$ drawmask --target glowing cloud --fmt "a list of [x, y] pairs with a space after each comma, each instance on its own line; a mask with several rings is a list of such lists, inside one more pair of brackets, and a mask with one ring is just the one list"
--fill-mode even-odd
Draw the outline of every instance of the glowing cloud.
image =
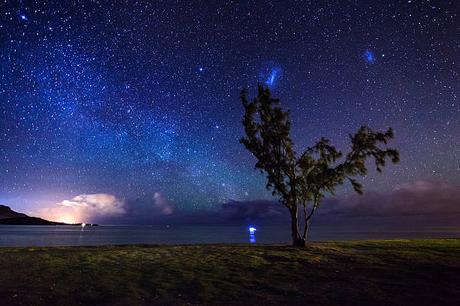
[[57, 203], [55, 207], [47, 208], [43, 209], [41, 213], [42, 217], [52, 220], [69, 223], [92, 222], [99, 217], [113, 217], [125, 214], [124, 202], [116, 198], [114, 195], [101, 193], [102, 194], [84, 194], [76, 196], [74, 198]]
[[159, 192], [155, 192], [153, 199], [154, 201], [154, 208], [158, 210], [160, 214], [167, 215], [169, 215], [173, 213], [173, 208], [170, 202], [160, 193]]

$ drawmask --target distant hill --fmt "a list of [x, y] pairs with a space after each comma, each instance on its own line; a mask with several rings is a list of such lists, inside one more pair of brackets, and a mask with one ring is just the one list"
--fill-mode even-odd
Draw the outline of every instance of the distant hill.
[[0, 219], [13, 218], [17, 218], [28, 217], [27, 215], [13, 211], [10, 207], [4, 205], [0, 205]]
[[10, 207], [4, 205], [0, 205], [0, 225], [69, 225], [65, 223], [54, 222], [39, 218], [35, 217], [30, 217], [25, 214], [13, 211]]
[[0, 219], [0, 225], [69, 225], [69, 224], [57, 222], [54, 222], [39, 218], [35, 217], [31, 217], [25, 216], [27, 217], [8, 218]]

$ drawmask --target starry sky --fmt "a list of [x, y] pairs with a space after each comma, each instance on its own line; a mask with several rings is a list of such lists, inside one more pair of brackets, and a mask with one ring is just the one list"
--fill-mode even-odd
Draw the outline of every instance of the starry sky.
[[[80, 195], [107, 194], [122, 200], [152, 198], [184, 211], [207, 210], [232, 200], [245, 201], [271, 198], [262, 175], [254, 169], [254, 160], [238, 140], [244, 134], [241, 122], [243, 110], [239, 100], [239, 91], [247, 86], [252, 94], [258, 82], [266, 85], [291, 110], [293, 138], [298, 152], [322, 136], [329, 138], [341, 149], [347, 150], [348, 135], [364, 123], [375, 129], [394, 128], [396, 139], [392, 144], [401, 150], [401, 164], [387, 167], [382, 176], [371, 171], [362, 181], [366, 190], [383, 192], [392, 190], [398, 186], [423, 181], [454, 185], [460, 184], [460, 19], [460, 3], [456, 1], [121, 1], [2, 1], [0, 5], [0, 203], [25, 211], [34, 211]], [[346, 194], [351, 190], [345, 186], [339, 193]]]

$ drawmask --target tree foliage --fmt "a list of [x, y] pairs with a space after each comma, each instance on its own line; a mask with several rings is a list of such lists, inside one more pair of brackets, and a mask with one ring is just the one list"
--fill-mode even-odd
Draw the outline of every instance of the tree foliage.
[[[255, 156], [257, 161], [255, 167], [267, 175], [267, 189], [271, 190], [274, 196], [279, 198], [281, 203], [289, 209], [292, 219], [292, 236], [294, 245], [304, 245], [306, 240], [311, 218], [323, 199], [328, 194], [334, 194], [336, 187], [348, 181], [357, 193], [363, 194], [363, 186], [355, 177], [367, 175], [366, 160], [372, 159], [377, 171], [381, 172], [388, 159], [393, 163], [399, 162], [399, 153], [396, 149], [386, 148], [387, 142], [394, 137], [392, 128], [384, 132], [377, 132], [363, 125], [354, 135], [350, 135], [351, 151], [344, 157], [341, 151], [335, 148], [328, 139], [322, 138], [313, 146], [307, 148], [298, 158], [293, 146], [293, 142], [290, 136], [291, 124], [288, 111], [282, 110], [279, 99], [272, 97], [268, 88], [259, 85], [258, 94], [253, 100], [249, 100], [247, 90], [241, 91], [241, 100], [245, 111], [243, 122], [246, 136], [239, 141]], [[299, 224], [298, 219], [299, 209], [304, 217], [303, 231], [299, 231]]]

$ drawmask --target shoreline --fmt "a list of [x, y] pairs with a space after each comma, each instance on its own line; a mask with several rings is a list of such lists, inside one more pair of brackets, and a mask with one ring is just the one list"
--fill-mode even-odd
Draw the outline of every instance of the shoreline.
[[[192, 246], [201, 247], [215, 247], [224, 246], [231, 247], [231, 246], [238, 247], [289, 247], [298, 248], [292, 246], [291, 242], [281, 243], [239, 243], [225, 242], [215, 243], [210, 243], [136, 243], [106, 244], [94, 245], [90, 244], [86, 245], [54, 245], [44, 246], [40, 245], [20, 246], [4, 246], [0, 245], [0, 249], [26, 249], [30, 248], [37, 249], [70, 248], [108, 248], [121, 247], [119, 248], [132, 247], [146, 248], [155, 247], [188, 247]], [[344, 244], [367, 243], [409, 242], [419, 242], [442, 241], [449, 241], [451, 240], [460, 242], [460, 236], [456, 237], [447, 237], [425, 238], [401, 238], [379, 239], [355, 239], [333, 240], [335, 239], [327, 240], [308, 240], [306, 248], [318, 244]]]

